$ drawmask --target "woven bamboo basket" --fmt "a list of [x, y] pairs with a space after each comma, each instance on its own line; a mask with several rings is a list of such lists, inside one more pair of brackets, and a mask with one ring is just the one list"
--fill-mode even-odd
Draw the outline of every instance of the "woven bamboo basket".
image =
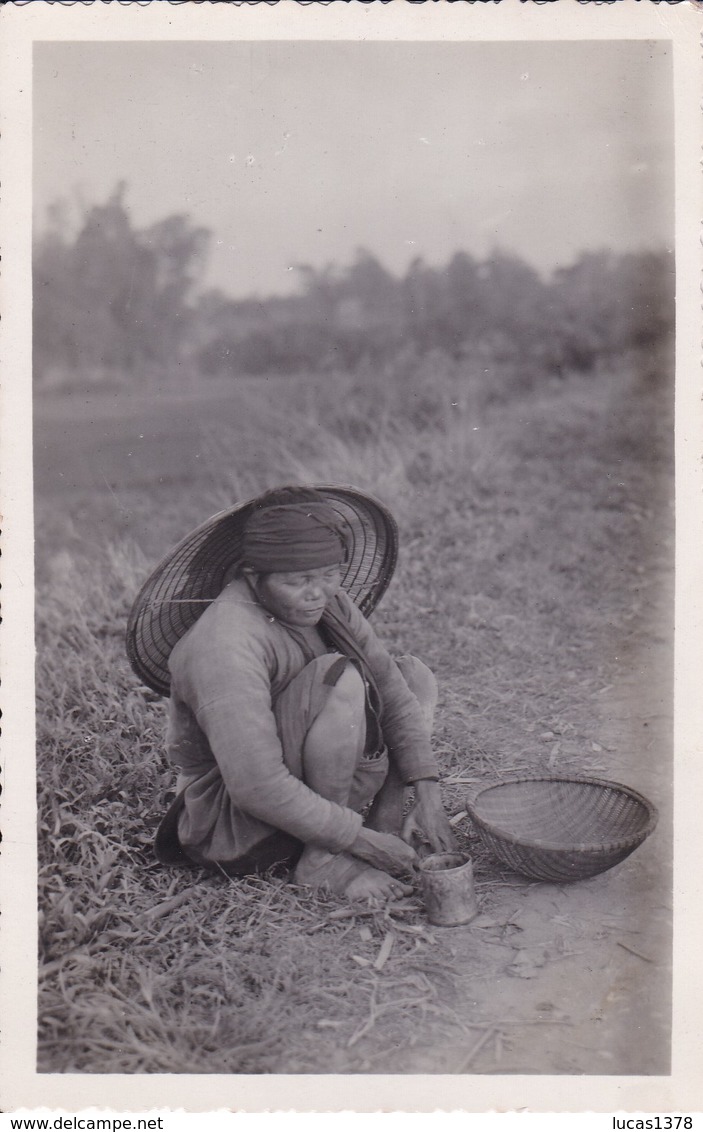
[[652, 833], [657, 823], [657, 810], [645, 797], [625, 785], [605, 780], [575, 777], [525, 777], [506, 781], [483, 790], [472, 800], [466, 799], [466, 808], [484, 843], [501, 862], [517, 872], [536, 880], [563, 882], [588, 878], [610, 869], [625, 859]]
[[[170, 694], [169, 656], [175, 644], [192, 626], [221, 591], [237, 558], [244, 525], [259, 500], [253, 499], [213, 516], [183, 539], [157, 566], [141, 588], [132, 606], [126, 633], [126, 651], [131, 666], [141, 681], [153, 690], [166, 696]], [[365, 616], [369, 616], [387, 589], [396, 566], [398, 547], [397, 524], [385, 506], [368, 494], [352, 487], [333, 485], [309, 485], [322, 494], [346, 523], [350, 538], [349, 555], [343, 571], [342, 586]]]

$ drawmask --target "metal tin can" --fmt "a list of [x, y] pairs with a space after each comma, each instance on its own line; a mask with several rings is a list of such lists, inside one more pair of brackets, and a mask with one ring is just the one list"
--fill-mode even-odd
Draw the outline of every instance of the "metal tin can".
[[431, 923], [438, 926], [456, 926], [469, 923], [479, 912], [474, 886], [472, 861], [456, 853], [431, 854], [423, 860], [420, 867], [421, 890], [428, 917]]

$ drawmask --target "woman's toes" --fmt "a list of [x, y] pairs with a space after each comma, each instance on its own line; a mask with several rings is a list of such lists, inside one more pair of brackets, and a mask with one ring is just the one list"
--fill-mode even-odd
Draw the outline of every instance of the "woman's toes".
[[368, 868], [363, 874], [353, 879], [344, 892], [350, 900], [365, 900], [370, 904], [377, 904], [406, 895], [411, 894], [413, 890], [412, 886], [406, 884], [379, 870]]
[[412, 885], [407, 884], [399, 882], [394, 887], [394, 895], [403, 895], [407, 896], [412, 895], [414, 890]]

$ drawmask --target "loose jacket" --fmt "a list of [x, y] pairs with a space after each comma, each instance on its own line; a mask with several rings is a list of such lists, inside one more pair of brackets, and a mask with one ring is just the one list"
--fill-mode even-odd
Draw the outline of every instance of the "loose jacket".
[[[207, 860], [233, 860], [275, 828], [336, 853], [351, 847], [361, 827], [360, 815], [313, 792], [286, 768], [272, 708], [277, 698], [314, 655], [324, 653], [324, 644], [313, 647], [260, 606], [245, 580], [233, 580], [178, 643], [170, 656], [171, 688], [167, 750], [170, 759], [189, 780], [178, 830], [182, 843]], [[366, 666], [381, 701], [381, 730], [390, 758], [406, 783], [438, 774], [422, 712], [395, 663], [366, 620], [346, 594], [341, 591], [328, 605], [327, 614]]]

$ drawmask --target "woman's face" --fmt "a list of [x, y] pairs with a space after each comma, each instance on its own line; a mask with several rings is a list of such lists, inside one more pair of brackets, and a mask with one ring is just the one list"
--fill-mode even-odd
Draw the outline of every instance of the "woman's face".
[[307, 627], [316, 625], [320, 620], [327, 604], [340, 588], [341, 580], [341, 564], [293, 572], [280, 572], [254, 575], [254, 586], [260, 602], [274, 617], [292, 626]]

